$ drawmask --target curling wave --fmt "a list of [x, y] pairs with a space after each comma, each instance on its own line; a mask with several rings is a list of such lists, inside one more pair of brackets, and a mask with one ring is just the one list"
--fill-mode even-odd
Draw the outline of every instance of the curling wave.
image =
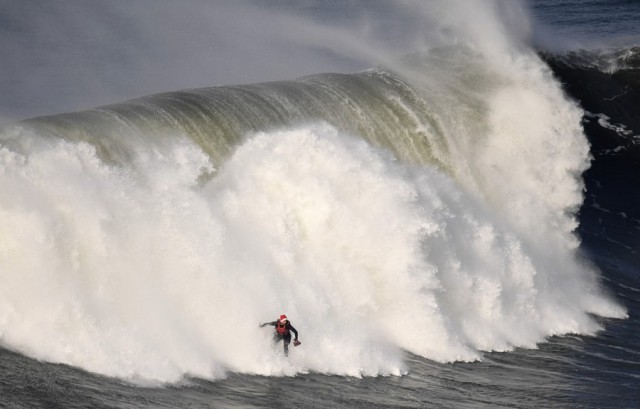
[[[581, 174], [589, 165], [589, 147], [580, 125], [582, 111], [564, 95], [548, 68], [534, 52], [505, 40], [501, 51], [466, 46], [438, 47], [409, 58], [401, 70], [378, 69], [356, 74], [325, 74], [284, 82], [191, 90], [157, 95], [81, 112], [31, 119], [2, 129], [0, 141], [0, 265], [4, 281], [0, 291], [0, 340], [4, 345], [42, 359], [70, 364], [108, 375], [173, 382], [186, 375], [217, 378], [229, 371], [279, 375], [310, 371], [357, 376], [404, 373], [403, 350], [442, 362], [481, 359], [482, 351], [532, 347], [554, 333], [595, 333], [600, 327], [590, 314], [624, 318], [626, 310], [603, 294], [596, 272], [576, 257], [576, 212], [583, 200]], [[286, 310], [304, 341], [285, 362], [270, 349], [269, 336], [256, 325]]]

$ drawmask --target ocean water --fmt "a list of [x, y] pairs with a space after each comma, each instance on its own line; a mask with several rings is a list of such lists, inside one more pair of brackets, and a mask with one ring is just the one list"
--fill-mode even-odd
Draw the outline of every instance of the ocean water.
[[[507, 407], [632, 408], [640, 406], [639, 285], [640, 192], [635, 175], [640, 168], [640, 84], [639, 3], [629, 1], [325, 2], [244, 3], [233, 12], [256, 14], [301, 31], [286, 39], [337, 68], [276, 81], [175, 90], [93, 108], [4, 123], [0, 137], [0, 407], [211, 408], [452, 408]], [[285, 358], [260, 322], [271, 321], [286, 312], [303, 341]]]

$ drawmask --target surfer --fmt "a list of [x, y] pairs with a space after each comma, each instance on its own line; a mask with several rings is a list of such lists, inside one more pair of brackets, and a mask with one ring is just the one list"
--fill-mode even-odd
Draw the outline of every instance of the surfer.
[[291, 332], [295, 333], [294, 343], [293, 341], [294, 346], [300, 345], [300, 341], [298, 339], [298, 333], [296, 329], [292, 326], [286, 315], [282, 314], [278, 320], [272, 322], [262, 323], [259, 325], [262, 327], [269, 325], [274, 326], [275, 330], [273, 338], [274, 344], [282, 340], [284, 348], [284, 355], [288, 357], [288, 347], [291, 340]]

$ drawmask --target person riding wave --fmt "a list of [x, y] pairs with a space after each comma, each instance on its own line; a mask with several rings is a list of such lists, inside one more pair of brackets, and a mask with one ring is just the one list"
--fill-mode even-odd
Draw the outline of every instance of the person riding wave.
[[273, 338], [274, 344], [282, 340], [284, 349], [284, 355], [288, 357], [288, 347], [291, 340], [291, 331], [295, 334], [294, 342], [294, 346], [300, 345], [300, 341], [298, 339], [298, 333], [296, 329], [292, 326], [286, 315], [282, 314], [278, 320], [272, 322], [262, 323], [259, 325], [262, 327], [269, 325], [274, 326], [275, 330]]

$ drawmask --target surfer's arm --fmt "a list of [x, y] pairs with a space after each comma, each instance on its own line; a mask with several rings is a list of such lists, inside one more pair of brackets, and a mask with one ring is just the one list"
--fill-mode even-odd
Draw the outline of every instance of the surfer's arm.
[[293, 332], [295, 334], [295, 338], [297, 341], [298, 337], [298, 333], [296, 329], [289, 323], [289, 330]]
[[272, 321], [274, 322], [261, 323], [260, 326], [261, 327], [268, 326], [266, 325], [276, 326], [277, 322], [278, 321]]

